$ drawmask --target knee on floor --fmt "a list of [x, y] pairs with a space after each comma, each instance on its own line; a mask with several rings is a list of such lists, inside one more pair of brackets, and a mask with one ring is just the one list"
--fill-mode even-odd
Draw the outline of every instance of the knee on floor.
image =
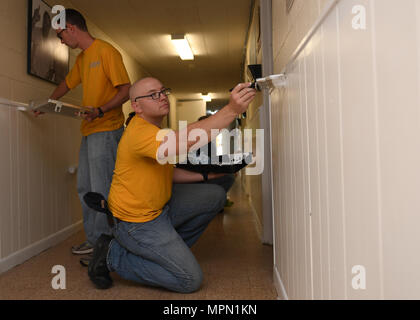
[[177, 291], [181, 293], [192, 293], [198, 291], [201, 287], [203, 280], [203, 275], [201, 269], [198, 269], [187, 278], [183, 280], [181, 285], [179, 289]]

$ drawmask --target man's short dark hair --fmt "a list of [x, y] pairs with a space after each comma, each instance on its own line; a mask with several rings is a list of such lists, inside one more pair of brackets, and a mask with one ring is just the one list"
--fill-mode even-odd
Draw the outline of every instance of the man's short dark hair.
[[72, 9], [65, 9], [66, 17], [66, 23], [77, 26], [81, 31], [87, 32], [88, 30], [86, 23], [86, 21], [82, 14], [76, 10]]

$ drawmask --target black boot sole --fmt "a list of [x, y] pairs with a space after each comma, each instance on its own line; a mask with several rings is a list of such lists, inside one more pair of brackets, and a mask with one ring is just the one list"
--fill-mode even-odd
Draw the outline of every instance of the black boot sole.
[[98, 276], [93, 276], [89, 275], [90, 278], [97, 288], [103, 290], [107, 289], [111, 287], [113, 283], [112, 279], [104, 277]]
[[[108, 250], [107, 246], [106, 248], [105, 249], [104, 243], [100, 242], [95, 245], [94, 255], [88, 266], [88, 275], [91, 281], [95, 284], [98, 289], [107, 289], [111, 287], [113, 283], [113, 282], [110, 276], [109, 277], [109, 272], [106, 273], [102, 272], [101, 274], [97, 274], [98, 264], [102, 262], [99, 259], [99, 258], [104, 250]], [[109, 245], [109, 241], [105, 244]]]

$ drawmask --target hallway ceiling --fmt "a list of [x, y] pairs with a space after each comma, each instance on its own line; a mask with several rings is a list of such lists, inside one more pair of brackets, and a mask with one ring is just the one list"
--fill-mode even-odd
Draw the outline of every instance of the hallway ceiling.
[[[167, 86], [172, 88], [174, 93], [178, 99], [190, 99], [199, 98], [201, 92], [209, 92], [217, 99], [229, 99], [229, 89], [241, 80], [241, 66], [243, 59], [246, 34], [248, 27], [252, 0], [90, 0], [71, 0], [71, 3], [129, 54], [139, 62], [149, 73], [158, 78]], [[186, 34], [195, 56], [195, 61], [181, 61], [170, 40], [172, 34]]]

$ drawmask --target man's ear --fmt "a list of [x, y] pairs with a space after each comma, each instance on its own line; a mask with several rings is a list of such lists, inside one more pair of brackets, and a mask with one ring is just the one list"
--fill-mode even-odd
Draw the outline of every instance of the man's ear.
[[142, 109], [142, 108], [139, 103], [133, 101], [132, 100], [131, 105], [133, 109], [137, 114], [141, 114], [143, 110]]
[[75, 26], [71, 24], [67, 24], [66, 26], [67, 32], [75, 33], [74, 32], [76, 31], [76, 27]]

